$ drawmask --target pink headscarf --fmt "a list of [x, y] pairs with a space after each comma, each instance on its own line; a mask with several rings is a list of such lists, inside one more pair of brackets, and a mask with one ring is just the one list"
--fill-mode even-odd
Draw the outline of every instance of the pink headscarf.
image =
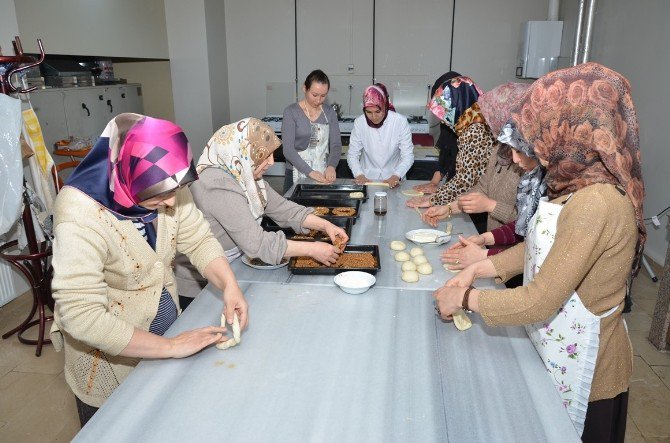
[[388, 114], [388, 110], [395, 111], [395, 109], [389, 99], [386, 87], [381, 83], [377, 83], [366, 88], [363, 97], [363, 110], [370, 107], [377, 107], [385, 114], [382, 120], [379, 124], [375, 124], [364, 114], [368, 125], [374, 128], [378, 128], [382, 126]]

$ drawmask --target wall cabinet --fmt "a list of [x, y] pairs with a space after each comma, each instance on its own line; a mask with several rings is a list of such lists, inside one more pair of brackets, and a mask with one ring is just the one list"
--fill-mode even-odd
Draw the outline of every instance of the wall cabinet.
[[60, 88], [37, 90], [31, 93], [30, 99], [41, 125], [46, 146], [51, 150], [56, 141], [72, 137], [84, 138], [88, 137], [95, 138], [99, 136], [109, 121], [118, 114], [126, 112], [143, 113], [143, 106], [141, 94], [141, 85], [137, 84], [118, 85], [72, 88]]

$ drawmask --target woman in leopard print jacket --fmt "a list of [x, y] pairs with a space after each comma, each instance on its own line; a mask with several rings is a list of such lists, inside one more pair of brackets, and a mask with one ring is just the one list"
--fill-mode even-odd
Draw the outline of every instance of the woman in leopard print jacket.
[[453, 130], [457, 136], [458, 153], [456, 159], [456, 175], [441, 186], [432, 197], [415, 197], [407, 201], [407, 205], [411, 207], [427, 207], [435, 205], [445, 205], [456, 200], [459, 196], [470, 190], [477, 182], [479, 178], [485, 171], [494, 146], [495, 140], [477, 104], [477, 99], [482, 92], [479, 88], [469, 77], [460, 76], [444, 82], [436, 91], [428, 106], [434, 115]]

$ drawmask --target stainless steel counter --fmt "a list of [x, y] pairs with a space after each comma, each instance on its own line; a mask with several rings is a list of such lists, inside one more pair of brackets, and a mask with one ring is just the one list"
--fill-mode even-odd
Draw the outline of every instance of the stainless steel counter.
[[[464, 333], [435, 316], [430, 289], [450, 276], [445, 272], [410, 288], [393, 281], [398, 265], [383, 258], [377, 286], [362, 295], [347, 295], [331, 285], [332, 277], [294, 278], [288, 283], [278, 284], [287, 270], [252, 272], [240, 262], [233, 263], [250, 306], [250, 327], [243, 332], [241, 345], [224, 352], [211, 347], [187, 359], [143, 361], [78, 435], [75, 441], [223, 441], [238, 442], [329, 441], [506, 442], [572, 442], [580, 441], [536, 352], [522, 328], [488, 328], [476, 314], [473, 327]], [[417, 212], [401, 207], [404, 198], [391, 191], [385, 232], [377, 233], [371, 209], [366, 205], [355, 228], [351, 239], [367, 243], [377, 242], [388, 256], [388, 242], [411, 228], [420, 227]], [[171, 336], [195, 327], [218, 323], [222, 306], [220, 292], [208, 286], [166, 333]], [[430, 261], [434, 263], [438, 250], [425, 249]], [[472, 232], [464, 218], [457, 225]]]

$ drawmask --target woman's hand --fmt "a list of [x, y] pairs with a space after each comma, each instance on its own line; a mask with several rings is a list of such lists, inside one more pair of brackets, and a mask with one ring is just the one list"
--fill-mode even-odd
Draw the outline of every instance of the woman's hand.
[[412, 208], [421, 207], [430, 207], [431, 205], [429, 196], [422, 196], [418, 197], [413, 197], [407, 200], [406, 203], [407, 206]]
[[325, 169], [324, 174], [324, 176], [326, 180], [329, 184], [334, 182], [336, 178], [336, 171], [334, 167], [333, 166], [329, 166]]
[[439, 184], [434, 184], [431, 182], [423, 184], [414, 186], [413, 189], [417, 191], [423, 192], [427, 194], [431, 194], [436, 192], [439, 186]]
[[439, 221], [448, 217], [450, 211], [448, 205], [442, 206], [433, 206], [428, 208], [422, 215], [422, 220], [432, 226], [436, 227]]
[[210, 345], [224, 341], [228, 338], [224, 335], [227, 331], [226, 327], [212, 326], [200, 328], [184, 332], [172, 338], [168, 339], [170, 348], [168, 356], [174, 358], [183, 358], [192, 355]]
[[309, 178], [310, 178], [320, 183], [322, 183], [327, 184], [328, 182], [324, 174], [318, 171], [313, 170], [308, 174]]
[[233, 321], [234, 313], [237, 313], [240, 327], [241, 330], [245, 329], [248, 323], [248, 305], [238, 285], [227, 285], [223, 294], [224, 306], [224, 312], [227, 324], [232, 325]]
[[331, 223], [326, 221], [327, 224], [325, 225], [323, 230], [329, 237], [334, 244], [341, 243], [345, 244], [349, 241], [349, 237], [347, 235], [345, 230]]
[[394, 188], [398, 186], [400, 181], [400, 177], [396, 176], [397, 175], [393, 175], [387, 179], [384, 180], [385, 183], [388, 183], [390, 188]]
[[334, 264], [339, 256], [340, 250], [335, 246], [325, 242], [318, 241], [314, 241], [309, 244], [309, 256], [321, 263], [327, 266]]
[[[468, 237], [467, 240], [469, 242], [479, 246], [485, 246], [486, 244], [484, 235], [483, 234], [481, 235], [476, 235]], [[465, 245], [459, 240], [460, 241], [456, 243], [448, 248], [447, 251], [449, 251], [457, 249], [461, 249], [465, 247]]]
[[355, 183], [361, 185], [366, 183], [370, 181], [364, 174], [359, 174], [355, 179]]
[[477, 265], [475, 264], [467, 267], [459, 272], [458, 274], [446, 282], [444, 286], [449, 287], [468, 287], [473, 284], [478, 275], [477, 274]]
[[441, 254], [441, 259], [443, 263], [449, 263], [448, 269], [452, 270], [461, 270], [473, 263], [487, 259], [487, 250], [459, 235], [460, 248], [452, 247], [448, 249]]
[[468, 213], [476, 213], [491, 212], [495, 209], [496, 201], [479, 192], [472, 192], [474, 193], [465, 194], [458, 198], [458, 203], [463, 212]]
[[455, 313], [462, 308], [462, 303], [466, 288], [467, 287], [450, 287], [445, 285], [434, 291], [433, 296], [436, 301], [436, 305], [439, 311], [440, 317], [445, 320], [451, 320], [454, 313]]

